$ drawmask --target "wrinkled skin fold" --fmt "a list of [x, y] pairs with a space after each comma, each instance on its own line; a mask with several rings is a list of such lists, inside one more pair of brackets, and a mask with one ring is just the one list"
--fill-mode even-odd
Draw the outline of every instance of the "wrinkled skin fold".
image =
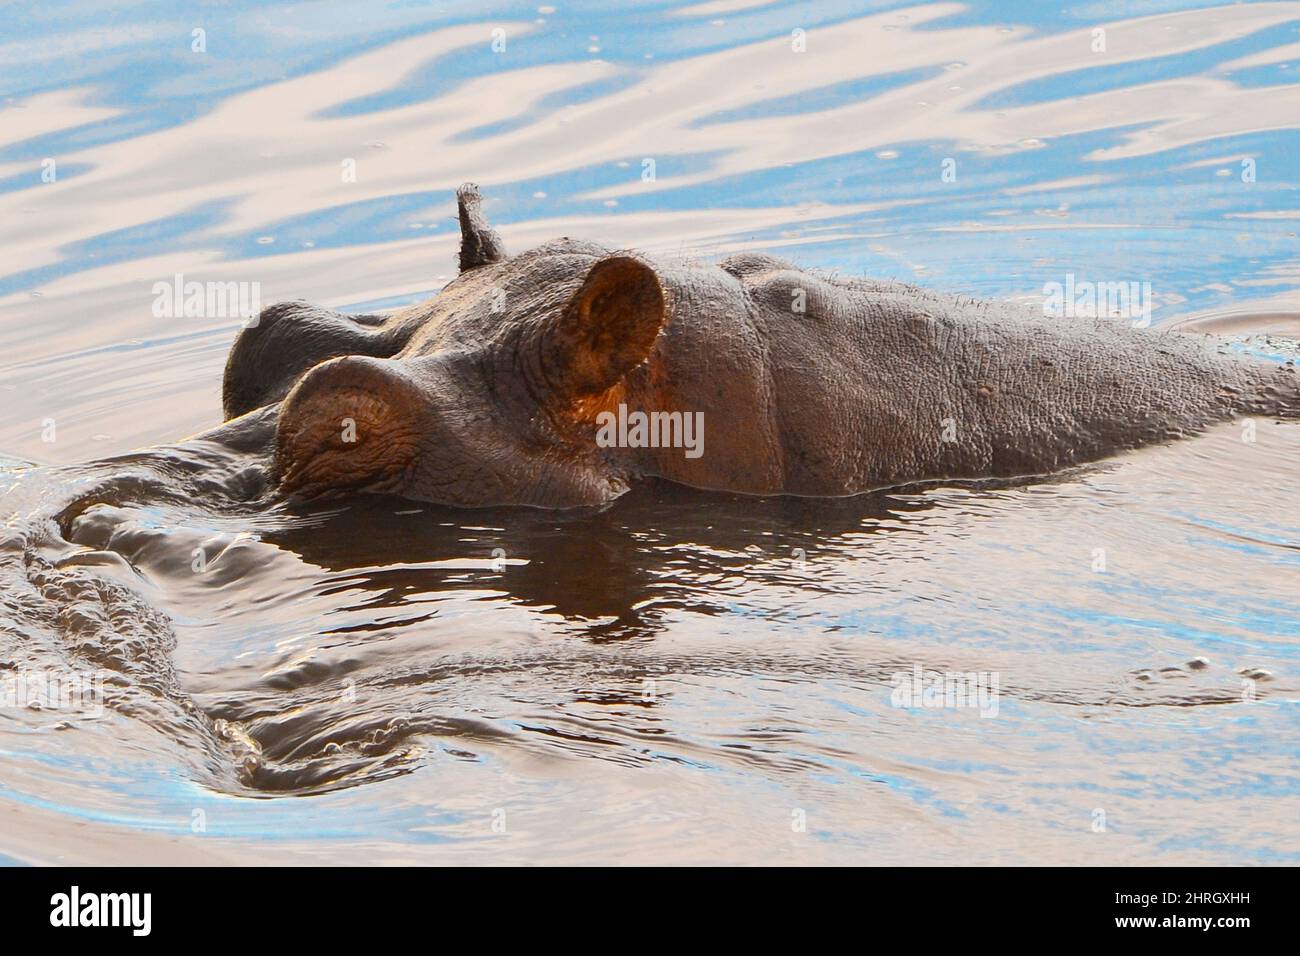
[[[605, 504], [647, 475], [701, 488], [753, 494], [847, 495], [914, 482], [1044, 475], [1128, 449], [1182, 437], [1238, 416], [1300, 417], [1300, 381], [1294, 366], [1249, 359], [1210, 337], [1138, 330], [1116, 320], [1048, 318], [1015, 306], [948, 296], [898, 283], [820, 276], [766, 255], [736, 255], [716, 265], [668, 263], [566, 237], [511, 257], [485, 217], [476, 186], [460, 189], [461, 274], [435, 297], [389, 317], [351, 316], [296, 302], [272, 306], [235, 340], [225, 372], [223, 399], [228, 424], [210, 435], [224, 442], [264, 443], [281, 494], [304, 497], [375, 491], [457, 506], [516, 504], [555, 508]], [[689, 415], [704, 430], [698, 455], [679, 448], [598, 442], [599, 427], [621, 408], [629, 412]]]

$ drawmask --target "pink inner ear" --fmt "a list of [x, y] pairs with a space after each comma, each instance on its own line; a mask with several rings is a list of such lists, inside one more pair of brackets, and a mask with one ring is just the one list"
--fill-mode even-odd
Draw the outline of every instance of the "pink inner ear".
[[591, 395], [606, 391], [649, 355], [665, 319], [665, 302], [662, 289], [654, 270], [644, 262], [631, 256], [611, 256], [597, 262], [588, 273], [581, 287], [568, 304], [551, 334], [554, 360], [562, 367], [555, 376], [556, 383], [575, 396]]

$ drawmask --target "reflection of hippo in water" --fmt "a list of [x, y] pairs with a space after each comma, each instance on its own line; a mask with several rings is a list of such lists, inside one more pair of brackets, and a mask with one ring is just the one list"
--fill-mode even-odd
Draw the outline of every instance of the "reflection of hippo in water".
[[[1052, 320], [1015, 307], [944, 296], [898, 283], [817, 276], [765, 255], [738, 255], [715, 266], [659, 263], [578, 240], [560, 239], [510, 258], [482, 213], [475, 186], [460, 189], [461, 274], [436, 297], [389, 317], [343, 315], [298, 303], [274, 305], [236, 339], [225, 373], [224, 406], [229, 419], [280, 401], [275, 427], [275, 475], [283, 491], [308, 496], [351, 490], [380, 491], [455, 505], [524, 504], [556, 508], [607, 502], [640, 476], [655, 476], [697, 487], [757, 494], [842, 495], [923, 480], [997, 478], [1048, 473], [1125, 449], [1183, 436], [1240, 413], [1300, 417], [1300, 381], [1293, 366], [1250, 361], [1199, 335], [1141, 332], [1108, 320]], [[706, 432], [682, 447], [696, 421]]]

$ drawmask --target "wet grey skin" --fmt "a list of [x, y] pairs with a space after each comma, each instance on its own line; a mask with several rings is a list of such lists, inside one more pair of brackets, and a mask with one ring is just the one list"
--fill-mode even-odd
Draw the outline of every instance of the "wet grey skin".
[[[223, 399], [226, 418], [251, 417], [218, 431], [230, 441], [273, 444], [273, 476], [283, 494], [297, 498], [376, 491], [456, 506], [525, 505], [550, 508], [601, 505], [648, 475], [700, 488], [758, 495], [841, 496], [917, 482], [1042, 476], [1129, 449], [1183, 437], [1238, 416], [1300, 417], [1300, 380], [1294, 365], [1250, 359], [1213, 337], [1136, 329], [1118, 320], [1049, 318], [1017, 306], [950, 296], [895, 282], [820, 276], [768, 255], [741, 254], [713, 264], [670, 262], [565, 237], [511, 257], [485, 217], [477, 187], [468, 183], [458, 191], [462, 243], [459, 276], [431, 299], [387, 317], [348, 315], [297, 302], [273, 305], [234, 342], [225, 373]], [[623, 404], [629, 411], [703, 413], [703, 454], [690, 458], [683, 448], [600, 447], [597, 415]]]

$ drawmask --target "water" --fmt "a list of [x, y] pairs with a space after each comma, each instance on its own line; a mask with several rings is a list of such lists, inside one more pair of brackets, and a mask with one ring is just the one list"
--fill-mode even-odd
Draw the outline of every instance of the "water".
[[[951, 291], [1035, 301], [1052, 280], [1150, 282], [1153, 324], [1185, 323], [1239, 334], [1299, 332], [1300, 4], [1145, 4], [1136, 16], [1099, 2], [1050, 13], [1038, 4], [637, 4], [370, 6], [324, 2], [308, 8], [30, 5], [0, 26], [0, 517], [0, 660], [10, 674], [93, 667], [109, 672], [104, 713], [0, 708], [0, 854], [18, 861], [405, 861], [1297, 863], [1300, 619], [1296, 425], [1259, 420], [1251, 442], [1239, 423], [1043, 482], [1010, 487], [940, 487], [836, 501], [754, 500], [646, 485], [601, 513], [458, 512], [382, 497], [293, 510], [272, 502], [256, 461], [179, 439], [218, 422], [221, 371], [237, 320], [155, 318], [153, 284], [185, 279], [259, 283], [263, 303], [297, 297], [356, 312], [394, 308], [434, 293], [454, 271], [453, 187], [475, 179], [510, 249], [566, 234], [703, 260], [755, 249], [850, 274], [895, 277]], [[915, 668], [996, 675], [996, 709], [893, 707], [895, 683]], [[1292, 355], [1281, 338], [1252, 347]]]

